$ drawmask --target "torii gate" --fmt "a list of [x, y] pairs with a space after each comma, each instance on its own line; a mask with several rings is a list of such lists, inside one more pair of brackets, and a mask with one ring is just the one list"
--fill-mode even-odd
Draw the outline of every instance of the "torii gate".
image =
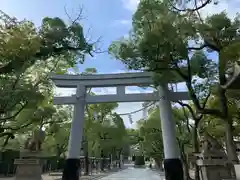
[[[165, 158], [164, 162], [165, 174], [167, 180], [183, 180], [183, 171], [180, 159], [180, 155], [176, 140], [175, 125], [172, 113], [171, 105], [170, 101], [189, 100], [188, 92], [172, 92], [168, 90], [167, 84], [163, 84], [158, 87], [158, 92], [135, 94], [125, 94], [125, 86], [148, 86], [154, 83], [153, 82], [152, 73], [148, 72], [142, 72], [138, 73], [131, 73], [109, 74], [85, 75], [51, 75], [50, 77], [57, 87], [68, 88], [76, 88], [76, 95], [65, 97], [54, 97], [54, 104], [74, 104], [74, 113], [71, 128], [68, 149], [68, 153], [62, 179], [67, 180], [78, 180], [79, 178], [78, 174], [79, 160], [81, 145], [81, 141], [83, 133], [84, 112], [86, 104], [114, 102], [134, 102], [159, 101], [160, 115]], [[93, 88], [96, 87], [117, 87], [117, 93], [109, 95], [92, 95], [86, 94], [86, 88]]]

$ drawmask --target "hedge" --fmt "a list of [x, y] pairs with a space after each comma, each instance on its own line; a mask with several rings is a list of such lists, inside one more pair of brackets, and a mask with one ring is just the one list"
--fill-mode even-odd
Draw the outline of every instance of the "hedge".
[[135, 156], [135, 165], [145, 165], [145, 163], [144, 156]]
[[[10, 176], [14, 174], [15, 174], [16, 169], [16, 165], [14, 164], [14, 160], [19, 158], [20, 156], [18, 155], [20, 155], [19, 151], [11, 150], [5, 150], [7, 151], [0, 152], [0, 174], [6, 176]], [[50, 170], [59, 170], [63, 169], [64, 165], [64, 158], [50, 157], [46, 157], [42, 158], [44, 160], [43, 171], [44, 172], [46, 172]]]
[[[20, 156], [18, 155], [20, 155], [19, 151], [9, 150], [7, 150], [3, 152], [0, 152], [0, 175], [9, 176], [11, 176], [15, 174], [16, 170], [16, 165], [14, 164], [14, 160], [19, 158]], [[52, 157], [45, 157], [41, 158], [44, 162], [43, 169], [43, 173], [51, 171], [58, 171], [63, 169], [64, 167], [65, 160], [64, 158], [60, 158], [55, 156], [50, 156]]]

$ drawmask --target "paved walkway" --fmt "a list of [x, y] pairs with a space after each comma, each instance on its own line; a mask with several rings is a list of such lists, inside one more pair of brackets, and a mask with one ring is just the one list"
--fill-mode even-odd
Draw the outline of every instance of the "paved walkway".
[[[154, 171], [148, 168], [134, 168], [133, 165], [126, 165], [125, 168], [127, 168], [118, 172], [113, 172], [108, 175], [108, 173], [101, 173], [97, 175], [89, 177], [81, 177], [80, 180], [95, 180], [99, 179], [104, 180], [164, 180], [164, 174], [156, 171]], [[42, 177], [43, 180], [57, 180], [61, 179], [61, 177], [60, 175], [54, 176], [50, 176], [47, 174], [43, 174]], [[0, 176], [0, 180], [14, 180], [14, 178], [13, 177], [9, 178], [1, 178]]]
[[103, 178], [100, 179], [102, 180], [164, 180], [164, 176], [147, 168], [136, 168], [130, 167], [126, 169], [116, 173], [110, 175]]

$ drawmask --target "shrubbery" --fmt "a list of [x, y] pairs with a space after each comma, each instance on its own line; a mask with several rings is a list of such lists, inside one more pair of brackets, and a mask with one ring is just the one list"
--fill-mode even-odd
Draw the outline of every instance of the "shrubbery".
[[135, 165], [145, 165], [145, 163], [144, 156], [136, 156], [135, 159]]
[[[15, 174], [16, 169], [16, 165], [14, 164], [14, 160], [19, 158], [19, 151], [9, 150], [7, 150], [3, 152], [0, 152], [0, 175], [9, 176]], [[52, 156], [54, 157], [47, 157], [41, 158], [46, 161], [45, 162], [43, 166], [43, 172], [47, 172], [50, 170], [62, 170], [64, 165], [64, 158], [60, 158], [56, 157]]]

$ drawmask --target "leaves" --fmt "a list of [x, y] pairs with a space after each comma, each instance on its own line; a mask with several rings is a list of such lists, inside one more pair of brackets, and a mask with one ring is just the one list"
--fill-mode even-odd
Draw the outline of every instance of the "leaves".
[[[93, 150], [91, 151], [93, 152], [89, 151], [89, 155], [96, 156], [100, 156], [100, 150], [103, 150], [104, 155], [107, 157], [108, 153], [116, 154], [119, 150], [123, 149], [126, 143], [126, 131], [124, 123], [121, 117], [115, 113], [111, 112], [118, 106], [117, 103], [106, 103], [104, 104], [95, 105], [91, 105], [88, 107], [87, 116], [85, 122], [85, 134], [87, 141], [89, 147], [87, 148]], [[94, 116], [94, 111], [97, 115], [97, 119], [95, 121]]]
[[90, 53], [92, 50], [92, 45], [86, 42], [84, 35], [83, 28], [77, 21], [69, 25], [59, 18], [51, 18], [47, 17], [43, 19], [41, 26], [38, 28], [31, 22], [26, 20], [20, 21], [1, 12], [0, 21], [1, 21], [0, 30], [0, 58], [1, 56], [0, 65], [0, 127], [2, 130], [0, 137], [11, 136], [19, 131], [23, 131], [34, 123], [41, 127], [43, 122], [51, 119], [56, 110], [51, 104], [53, 93], [53, 84], [48, 80], [48, 75], [51, 71], [60, 74], [66, 73], [68, 68], [73, 67], [78, 63], [82, 63], [86, 54]]
[[52, 58], [65, 58], [69, 66], [73, 66], [77, 63], [83, 63], [84, 61], [85, 54], [91, 54], [92, 48], [93, 50], [93, 45], [86, 42], [84, 35], [83, 28], [79, 23], [75, 22], [69, 25], [65, 24], [60, 18], [51, 18], [47, 17], [43, 19], [42, 24], [40, 28], [36, 28], [32, 22], [28, 21], [23, 21], [19, 22], [15, 21], [4, 13], [1, 19], [3, 23], [0, 28], [1, 43], [2, 45], [0, 51], [1, 60], [0, 65], [0, 74], [4, 74], [13, 72], [17, 72], [25, 70], [33, 65], [38, 61], [45, 61]]
[[[144, 120], [138, 122], [138, 128], [139, 134], [138, 141], [135, 141], [135, 144], [139, 144], [139, 146], [143, 148], [142, 150], [146, 156], [149, 156], [153, 158], [158, 162], [160, 162], [163, 158], [163, 146], [162, 137], [161, 122], [159, 114], [159, 109], [155, 108], [151, 113], [146, 121]], [[185, 152], [182, 153], [187, 153], [191, 152], [192, 148], [192, 137], [191, 135], [193, 130], [189, 122], [189, 114], [184, 112], [181, 108], [174, 107], [176, 108], [174, 108], [173, 109], [173, 113], [176, 124], [177, 139], [179, 144], [180, 144], [180, 148], [183, 147], [185, 148], [180, 150]]]
[[153, 71], [157, 73], [161, 73], [162, 77], [161, 80], [170, 81], [180, 81], [178, 70], [178, 76], [172, 76], [167, 73], [168, 72], [172, 74], [172, 71], [176, 71], [178, 69], [185, 71], [186, 67], [186, 61], [188, 58], [188, 43], [189, 37], [194, 36], [195, 30], [192, 26], [192, 22], [184, 16], [167, 10], [167, 5], [158, 1], [142, 1], [140, 4], [138, 9], [133, 18], [133, 30], [128, 40], [121, 40], [113, 43], [109, 48], [109, 52], [117, 58], [124, 62], [131, 69], [144, 70]]
[[[226, 69], [239, 59], [239, 30], [240, 24], [239, 15], [234, 19], [230, 19], [225, 12], [213, 15], [203, 19], [196, 10], [202, 8], [211, 1], [203, 1], [199, 7], [188, 8], [182, 10], [175, 7], [177, 1], [171, 1], [145, 0], [140, 2], [136, 12], [133, 14], [132, 30], [129, 34], [129, 38], [121, 39], [112, 43], [109, 48], [109, 53], [126, 64], [129, 69], [155, 72], [154, 79], [156, 87], [161, 82], [172, 84], [171, 83], [185, 82], [193, 105], [190, 112], [195, 121], [199, 121], [202, 117], [212, 119], [223, 120], [228, 123], [230, 128], [233, 124], [232, 113], [237, 115], [236, 106], [233, 108], [233, 103], [228, 101], [225, 91], [219, 85], [223, 85], [227, 82], [226, 75]], [[234, 159], [233, 144], [233, 139], [230, 130], [226, 128], [227, 136], [228, 151], [230, 159]], [[218, 60], [213, 59], [211, 52], [216, 52]], [[182, 127], [182, 120], [181, 123], [177, 122], [177, 126]], [[148, 125], [146, 121], [143, 127]], [[143, 134], [143, 128], [139, 131]], [[207, 100], [214, 100], [214, 103]], [[187, 136], [180, 140], [187, 139]], [[210, 106], [209, 103], [215, 104]], [[182, 131], [181, 127], [178, 131]], [[213, 124], [217, 127], [219, 125]]]
[[143, 149], [146, 155], [152, 157], [156, 159], [161, 159], [163, 156], [163, 147], [162, 140], [161, 127], [159, 115], [159, 111], [158, 110], [154, 110], [156, 111], [153, 111], [149, 118], [145, 121], [143, 121], [141, 122], [139, 130], [140, 130], [140, 134], [139, 134], [142, 141], [138, 142], [143, 146], [144, 149]]

